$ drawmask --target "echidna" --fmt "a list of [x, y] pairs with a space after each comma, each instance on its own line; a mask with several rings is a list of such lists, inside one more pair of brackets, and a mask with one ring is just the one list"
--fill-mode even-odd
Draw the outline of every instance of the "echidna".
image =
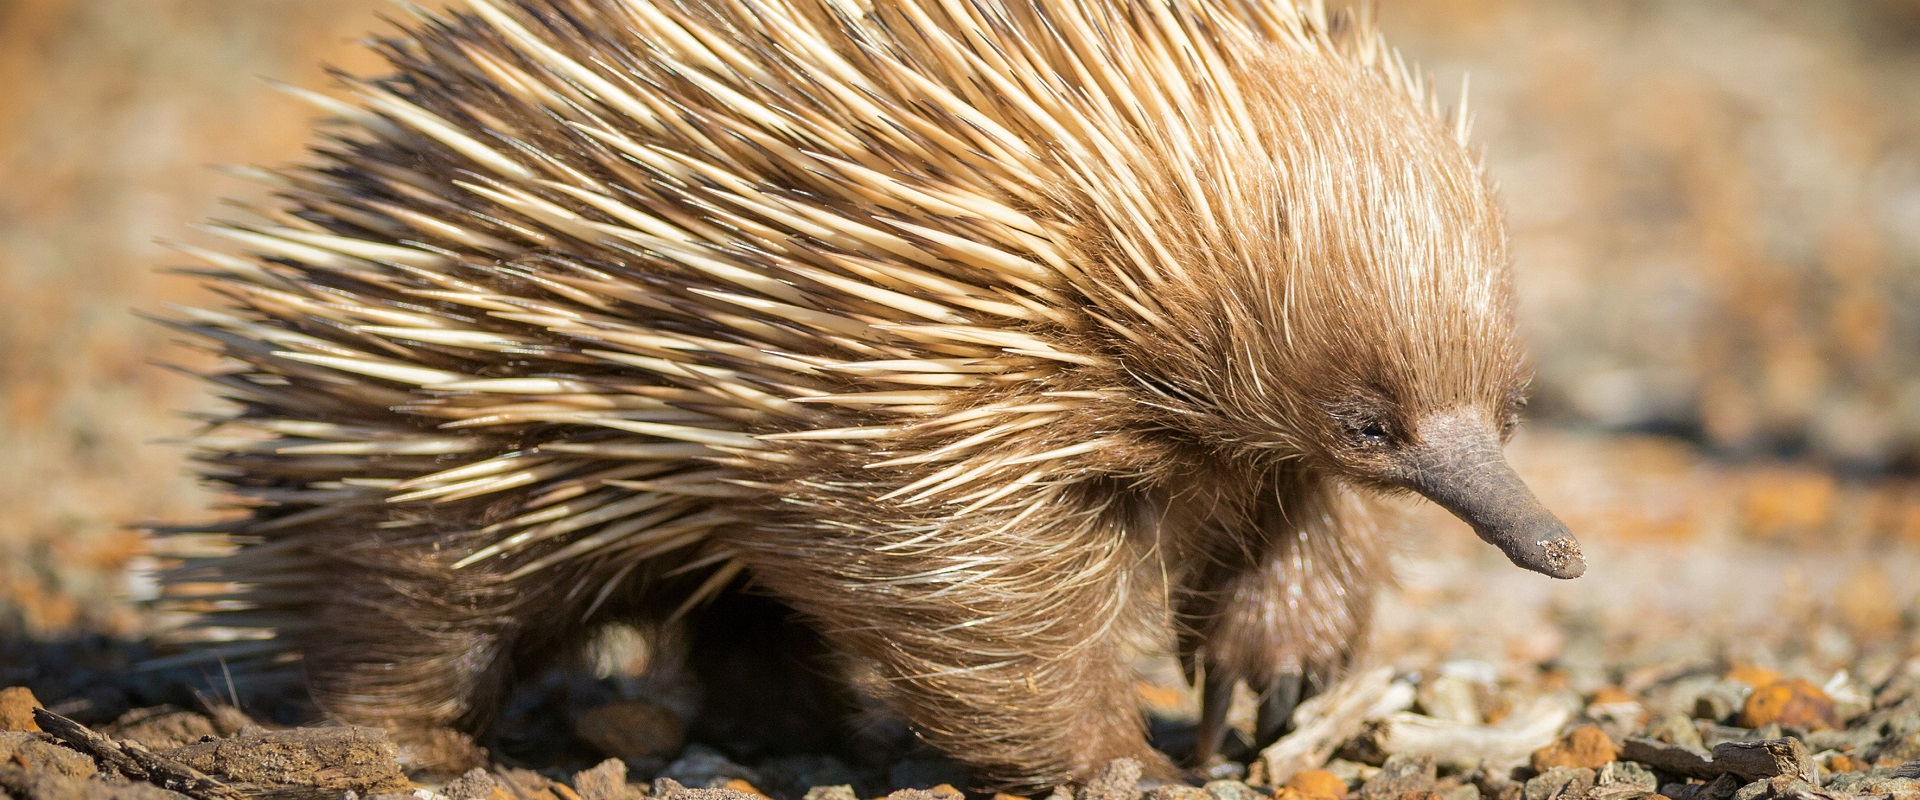
[[758, 624], [702, 617], [722, 606], [803, 632], [769, 639], [820, 650], [941, 749], [1004, 786], [1068, 782], [1119, 756], [1171, 770], [1143, 738], [1130, 655], [1166, 640], [1205, 681], [1202, 757], [1223, 730], [1222, 699], [1242, 680], [1268, 695], [1277, 720], [1305, 680], [1346, 663], [1388, 569], [1367, 498], [1406, 488], [1443, 504], [1522, 567], [1565, 579], [1584, 570], [1577, 544], [1501, 459], [1528, 377], [1514, 329], [1504, 222], [1464, 134], [1364, 21], [1275, 0], [467, 0], [460, 11], [416, 15], [379, 47], [393, 76], [347, 83], [352, 101], [311, 96], [339, 119], [306, 167], [272, 172], [285, 203], [217, 229], [251, 257], [202, 253], [228, 308], [182, 312], [176, 322], [232, 362], [208, 378], [240, 406], [199, 453], [206, 473], [248, 502], [245, 519], [205, 528], [226, 550], [183, 566], [169, 589], [227, 656], [298, 662], [324, 710], [417, 740], [484, 725], [515, 678], [610, 620], [647, 627]]

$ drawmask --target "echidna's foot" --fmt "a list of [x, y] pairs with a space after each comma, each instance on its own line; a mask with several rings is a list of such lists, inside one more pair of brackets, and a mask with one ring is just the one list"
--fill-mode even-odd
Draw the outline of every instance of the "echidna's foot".
[[1262, 749], [1293, 730], [1293, 713], [1301, 703], [1322, 691], [1327, 684], [1331, 672], [1323, 669], [1294, 669], [1281, 672], [1258, 696], [1255, 725], [1251, 740], [1246, 739], [1244, 733], [1230, 726], [1227, 719], [1234, 692], [1241, 680], [1241, 676], [1215, 666], [1210, 668], [1202, 684], [1200, 721], [1197, 728], [1195, 746], [1185, 765], [1197, 776], [1203, 776], [1211, 766], [1222, 759], [1239, 756]]
[[398, 749], [398, 762], [409, 774], [424, 773], [428, 776], [452, 778], [476, 768], [486, 768], [489, 762], [488, 750], [478, 745], [469, 734], [448, 728], [431, 727], [425, 728], [402, 727], [389, 729], [389, 734]]
[[1264, 748], [1294, 729], [1293, 716], [1299, 704], [1323, 691], [1331, 678], [1329, 670], [1308, 668], [1281, 672], [1260, 696], [1257, 708], [1254, 735], [1254, 747]]

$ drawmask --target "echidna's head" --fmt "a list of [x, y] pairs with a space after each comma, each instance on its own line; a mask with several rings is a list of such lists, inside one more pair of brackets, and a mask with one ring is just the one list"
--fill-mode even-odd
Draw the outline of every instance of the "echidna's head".
[[1501, 450], [1518, 420], [1530, 374], [1515, 333], [1504, 219], [1475, 159], [1447, 125], [1378, 78], [1287, 59], [1276, 64], [1250, 97], [1261, 132], [1259, 145], [1217, 160], [1233, 177], [1211, 183], [1204, 213], [1171, 237], [1191, 279], [1187, 295], [1166, 298], [1179, 333], [1132, 366], [1151, 402], [1176, 410], [1167, 423], [1229, 458], [1256, 464], [1304, 464], [1360, 488], [1417, 492], [1450, 510], [1521, 567], [1563, 579], [1582, 575], [1585, 564], [1575, 539], [1508, 467]]

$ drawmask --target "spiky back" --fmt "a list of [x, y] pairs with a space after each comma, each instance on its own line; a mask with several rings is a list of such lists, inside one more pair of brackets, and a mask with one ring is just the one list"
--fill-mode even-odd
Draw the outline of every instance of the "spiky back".
[[[252, 505], [248, 519], [175, 537], [217, 557], [183, 573], [243, 584], [241, 591], [198, 595], [209, 636], [252, 640], [291, 630], [329, 576], [313, 567], [312, 536], [344, 528], [458, 541], [446, 558], [453, 569], [486, 563], [513, 577], [589, 562], [605, 577], [674, 553], [676, 569], [711, 569], [690, 604], [738, 573], [713, 531], [746, 520], [748, 501], [813, 479], [961, 514], [1022, 492], [1060, 492], [1105, 473], [1129, 443], [1122, 416], [1086, 423], [1084, 412], [1110, 402], [1126, 372], [1111, 349], [1183, 318], [1163, 306], [1195, 280], [1163, 232], [1201, 218], [1240, 156], [1272, 137], [1250, 110], [1245, 77], [1275, 55], [1335, 64], [1423, 110], [1429, 103], [1371, 31], [1283, 1], [1028, 2], [796, 0], [474, 0], [459, 14], [416, 17], [401, 36], [380, 42], [396, 73], [379, 81], [346, 80], [350, 101], [308, 95], [340, 121], [310, 166], [271, 173], [287, 202], [216, 230], [249, 256], [199, 252], [230, 308], [182, 311], [176, 323], [229, 358], [232, 367], [210, 377], [241, 409], [201, 442], [204, 469]], [[860, 481], [860, 470], [914, 469], [910, 482]]]

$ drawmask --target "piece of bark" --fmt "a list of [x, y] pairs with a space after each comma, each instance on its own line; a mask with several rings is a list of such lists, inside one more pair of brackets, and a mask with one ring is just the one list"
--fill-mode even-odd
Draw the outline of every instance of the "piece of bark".
[[1688, 746], [1666, 744], [1649, 738], [1636, 736], [1627, 738], [1622, 744], [1621, 759], [1639, 763], [1665, 773], [1708, 781], [1720, 773], [1710, 765], [1711, 755], [1703, 751]]
[[1265, 765], [1267, 780], [1274, 784], [1283, 784], [1298, 771], [1319, 768], [1342, 743], [1361, 732], [1367, 719], [1392, 690], [1392, 669], [1383, 667], [1348, 677], [1323, 693], [1299, 705], [1294, 714], [1295, 730], [1279, 739], [1263, 750], [1260, 756]]
[[1429, 755], [1442, 765], [1468, 768], [1484, 762], [1503, 767], [1525, 764], [1533, 752], [1556, 741], [1559, 731], [1571, 717], [1572, 711], [1559, 703], [1542, 697], [1515, 710], [1497, 724], [1489, 725], [1466, 724], [1406, 713], [1396, 713], [1372, 725], [1367, 732], [1366, 747], [1386, 755]]
[[1811, 756], [1799, 739], [1783, 738], [1752, 742], [1728, 742], [1717, 745], [1709, 755], [1693, 749], [1660, 743], [1643, 737], [1630, 737], [1622, 747], [1622, 758], [1649, 766], [1664, 772], [1708, 781], [1724, 774], [1748, 782], [1783, 776], [1806, 779], [1811, 776]]
[[1753, 742], [1729, 742], [1715, 746], [1710, 764], [1718, 771], [1730, 774], [1747, 782], [1762, 780], [1776, 777], [1808, 778], [1812, 776], [1811, 757], [1805, 746], [1797, 739], [1789, 737]]
[[104, 767], [134, 780], [147, 781], [161, 788], [181, 793], [200, 800], [243, 800], [248, 796], [239, 790], [190, 766], [152, 752], [143, 746], [132, 742], [117, 742], [64, 717], [38, 707], [34, 712], [35, 721], [41, 729], [64, 742], [93, 756]]

